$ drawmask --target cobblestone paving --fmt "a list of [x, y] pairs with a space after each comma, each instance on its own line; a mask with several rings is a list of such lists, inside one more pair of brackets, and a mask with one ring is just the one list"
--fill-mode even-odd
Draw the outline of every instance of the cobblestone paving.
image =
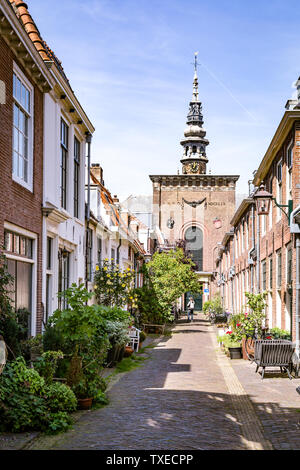
[[[171, 338], [165, 337], [154, 349], [150, 350], [150, 358], [139, 368], [122, 376], [109, 392], [110, 404], [102, 409], [84, 414], [71, 431], [57, 439], [51, 449], [102, 449], [107, 450], [130, 449], [163, 450], [174, 449], [178, 450], [201, 449], [246, 449], [247, 445], [241, 434], [241, 428], [237, 420], [231, 397], [218, 364], [207, 324], [199, 319], [190, 324], [181, 324], [177, 326]], [[32, 448], [47, 448], [47, 445], [38, 440]]]
[[300, 384], [300, 379], [289, 380], [285, 374], [280, 374], [274, 368], [274, 373], [270, 372], [266, 369], [265, 377], [262, 381], [260, 374], [255, 372], [255, 365], [247, 361], [239, 360], [232, 363], [235, 372], [241, 384], [253, 403], [255, 411], [263, 426], [265, 436], [272, 444], [274, 449], [279, 450], [296, 450], [300, 449], [300, 397], [295, 390]]
[[140, 367], [129, 373], [118, 375], [119, 380], [113, 384], [109, 392], [110, 404], [102, 409], [82, 414], [72, 429], [66, 434], [49, 438], [40, 438], [26, 448], [33, 449], [93, 449], [97, 450], [144, 449], [148, 450], [237, 449], [300, 449], [300, 415], [297, 411], [300, 407], [300, 398], [295, 389], [300, 383], [300, 379], [290, 381], [286, 378], [266, 374], [263, 381], [249, 362], [241, 360], [230, 361], [221, 353], [212, 334], [213, 329], [199, 316], [193, 323], [184, 323], [177, 325], [171, 337], [166, 337], [159, 342], [154, 349], [149, 349], [150, 358]]

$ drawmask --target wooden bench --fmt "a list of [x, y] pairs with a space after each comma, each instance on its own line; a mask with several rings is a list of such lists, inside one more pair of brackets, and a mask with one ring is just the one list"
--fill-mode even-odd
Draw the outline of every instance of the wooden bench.
[[260, 367], [262, 367], [262, 380], [264, 377], [265, 369], [268, 367], [280, 367], [281, 372], [283, 370], [287, 372], [289, 379], [293, 379], [290, 373], [290, 369], [292, 362], [292, 358], [294, 351], [294, 347], [292, 342], [287, 340], [255, 340], [254, 357], [254, 361], [257, 365], [256, 370], [257, 373]]

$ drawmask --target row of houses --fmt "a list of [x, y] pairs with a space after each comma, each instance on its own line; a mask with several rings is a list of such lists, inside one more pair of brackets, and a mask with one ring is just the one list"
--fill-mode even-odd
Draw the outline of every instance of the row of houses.
[[[282, 118], [258, 169], [249, 183], [249, 194], [240, 204], [231, 221], [231, 228], [218, 243], [215, 264], [215, 282], [219, 287], [225, 310], [236, 313], [241, 312], [246, 303], [245, 292], [267, 292], [267, 323], [270, 328], [276, 327], [288, 330], [299, 344], [299, 331], [300, 247], [300, 92], [297, 99], [288, 101]], [[300, 89], [300, 79], [297, 83], [298, 93]]]
[[[125, 267], [136, 268], [144, 262], [147, 255], [149, 231], [129, 210], [123, 209], [116, 196], [112, 196], [103, 181], [103, 171], [100, 164], [91, 164], [93, 125], [77, 98], [59, 60], [43, 39], [23, 0], [0, 0], [0, 187], [0, 243], [7, 259], [8, 269], [14, 280], [10, 291], [16, 309], [27, 309], [30, 313], [30, 335], [38, 334], [54, 310], [62, 305], [63, 299], [58, 299], [57, 293], [64, 290], [73, 283], [84, 283], [91, 290], [95, 266], [107, 258]], [[137, 275], [136, 286], [142, 283], [141, 275]]]

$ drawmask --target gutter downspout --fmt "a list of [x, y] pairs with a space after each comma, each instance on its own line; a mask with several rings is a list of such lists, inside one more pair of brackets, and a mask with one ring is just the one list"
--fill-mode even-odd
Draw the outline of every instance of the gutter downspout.
[[300, 318], [299, 312], [300, 304], [300, 240], [299, 223], [294, 223], [294, 217], [300, 210], [300, 205], [291, 213], [290, 220], [290, 232], [295, 235], [296, 253], [296, 277], [295, 281], [296, 286], [295, 293], [296, 296], [295, 301], [295, 338], [296, 344], [295, 351], [296, 373], [296, 377], [299, 377], [299, 370], [300, 348], [300, 330], [299, 332], [300, 322], [299, 324]]
[[160, 179], [159, 184], [159, 228], [161, 231], [161, 184], [162, 184]]
[[120, 250], [122, 243], [122, 239], [120, 236], [119, 244], [117, 248], [117, 264], [120, 264]]
[[232, 313], [235, 314], [235, 307], [234, 303], [235, 293], [235, 241], [234, 236], [235, 232], [234, 230], [233, 239], [233, 248], [232, 252], [233, 254], [232, 265], [234, 269], [234, 274], [232, 274], [231, 285], [232, 303]]
[[86, 260], [86, 280], [85, 278], [86, 289], [88, 289], [88, 232], [90, 217], [90, 179], [91, 157], [91, 148], [92, 134], [88, 132], [86, 134], [86, 142], [88, 146], [87, 158], [88, 160], [87, 167], [88, 179], [87, 183], [88, 187], [87, 200], [86, 222], [86, 251], [85, 256]]
[[260, 291], [260, 219], [258, 214], [257, 217], [257, 264], [256, 268], [257, 276], [257, 293], [261, 292]]
[[[296, 333], [295, 337], [296, 341], [296, 347], [295, 351], [297, 355], [297, 359], [299, 360], [300, 348], [299, 327], [300, 326], [299, 321], [299, 310], [300, 304], [299, 306], [300, 286], [300, 237], [299, 233], [296, 237], [296, 285], [295, 318], [295, 323]], [[298, 372], [299, 374], [299, 369]]]
[[[251, 211], [252, 229], [252, 245], [251, 252], [255, 247], [255, 238], [254, 219], [254, 205], [252, 205]], [[254, 268], [253, 263], [250, 268], [251, 270], [251, 278], [250, 276], [251, 282], [251, 291], [253, 294], [254, 288]]]

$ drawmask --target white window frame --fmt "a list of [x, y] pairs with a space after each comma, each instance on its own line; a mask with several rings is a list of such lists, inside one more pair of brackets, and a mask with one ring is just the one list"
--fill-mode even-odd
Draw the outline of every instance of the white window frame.
[[[283, 167], [282, 160], [280, 160], [277, 165], [276, 167], [276, 171], [277, 191], [277, 197], [276, 197], [278, 204], [283, 204], [283, 186], [282, 182], [283, 172]], [[282, 212], [280, 208], [278, 206], [277, 208], [277, 221], [279, 221], [280, 220], [282, 216]], [[281, 178], [279, 182], [278, 174], [278, 170], [280, 166], [281, 168]], [[281, 198], [280, 195], [280, 191], [281, 193]]]
[[5, 254], [6, 258], [9, 259], [25, 262], [33, 265], [32, 274], [32, 288], [31, 321], [31, 336], [36, 336], [37, 306], [37, 246], [38, 240], [37, 235], [27, 230], [13, 224], [4, 221], [4, 230], [12, 231], [18, 235], [27, 237], [32, 239], [32, 257], [31, 259], [15, 255], [8, 253]]
[[[28, 183], [21, 178], [13, 173], [12, 169], [12, 179], [16, 182], [24, 187], [33, 193], [33, 155], [34, 133], [34, 87], [23, 73], [16, 63], [14, 61], [13, 66], [13, 72], [24, 85], [28, 90], [30, 94], [30, 111], [28, 121]], [[14, 148], [13, 141], [14, 137], [12, 131], [12, 163], [13, 165], [14, 152]], [[13, 121], [12, 123], [12, 130], [13, 128]], [[13, 104], [14, 102], [14, 96], [13, 98]]]
[[[287, 148], [286, 159], [286, 201], [289, 201], [287, 200], [292, 199], [292, 179], [293, 159], [294, 157], [293, 152], [293, 139], [288, 146]], [[288, 156], [290, 149], [292, 153], [292, 158], [291, 165], [289, 165]]]

